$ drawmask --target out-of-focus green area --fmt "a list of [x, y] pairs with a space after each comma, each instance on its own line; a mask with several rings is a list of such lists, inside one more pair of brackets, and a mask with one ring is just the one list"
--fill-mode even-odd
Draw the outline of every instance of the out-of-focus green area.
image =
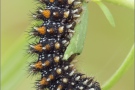
[[[89, 13], [88, 30], [84, 47], [83, 53], [77, 58], [76, 66], [80, 72], [84, 73], [88, 76], [94, 76], [96, 80], [100, 82], [102, 86], [102, 84], [111, 77], [112, 74], [116, 71], [123, 61], [128, 53], [134, 41], [134, 11], [123, 7], [117, 6], [111, 4], [105, 3], [107, 5], [111, 12], [115, 20], [116, 26], [117, 27], [112, 27], [108, 22], [100, 8], [94, 3], [90, 1], [89, 6]], [[25, 36], [23, 36], [29, 26], [32, 19], [30, 15], [30, 11], [33, 11], [37, 5], [34, 0], [23, 1], [13, 0], [12, 1], [6, 0], [1, 0], [1, 43], [2, 41], [1, 48], [1, 60], [2, 86], [2, 90], [36, 90], [32, 87], [34, 86], [35, 76], [29, 76], [28, 72], [27, 71], [27, 65], [33, 60], [29, 58], [28, 57], [26, 50], [28, 43], [28, 38]], [[132, 65], [132, 66], [125, 74], [120, 80], [111, 90], [134, 90], [134, 65]]]

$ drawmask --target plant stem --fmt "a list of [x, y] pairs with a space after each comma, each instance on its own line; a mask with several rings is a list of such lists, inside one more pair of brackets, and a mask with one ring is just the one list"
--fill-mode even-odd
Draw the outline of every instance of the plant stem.
[[122, 6], [132, 9], [134, 9], [134, 0], [101, 0], [103, 1], [111, 3]]
[[100, 1], [111, 3], [117, 5], [123, 6], [131, 9], [134, 9], [134, 0], [90, 0], [95, 2]]
[[134, 45], [133, 45], [130, 51], [124, 61], [119, 68], [112, 76], [102, 87], [102, 90], [110, 90], [111, 87], [118, 82], [118, 81], [130, 67], [134, 62]]

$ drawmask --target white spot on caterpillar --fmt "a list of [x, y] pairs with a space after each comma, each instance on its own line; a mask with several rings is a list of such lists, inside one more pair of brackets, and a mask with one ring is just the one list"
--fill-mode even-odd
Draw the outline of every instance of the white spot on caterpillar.
[[75, 18], [79, 18], [81, 16], [76, 14], [72, 16]]
[[44, 50], [47, 48], [43, 47], [41, 48]]
[[75, 79], [77, 82], [80, 78], [80, 76], [77, 76]]
[[82, 87], [79, 87], [80, 90], [83, 90], [84, 87], [80, 86]]
[[74, 2], [74, 4], [75, 6], [81, 4], [81, 2]]
[[92, 82], [87, 86], [90, 87], [92, 86]]
[[29, 46], [32, 48], [34, 48], [34, 46], [32, 45]]
[[86, 80], [82, 83], [85, 85], [87, 84], [88, 80]]
[[74, 85], [73, 81], [71, 84], [72, 85]]
[[75, 69], [68, 75], [71, 76], [74, 74], [75, 70]]
[[44, 11], [40, 9], [39, 11], [42, 12]]
[[88, 89], [91, 90], [96, 90], [94, 88], [90, 88], [92, 89]]
[[30, 65], [30, 67], [35, 67], [35, 65]]
[[73, 14], [79, 11], [77, 10], [79, 9], [74, 9], [76, 10], [72, 10], [72, 12]]
[[32, 27], [36, 30], [39, 28], [36, 27]]
[[64, 67], [64, 70], [67, 70], [68, 68], [68, 66]]
[[66, 26], [67, 28], [71, 28], [72, 26], [72, 24]]
[[63, 78], [62, 82], [63, 81], [65, 83], [69, 82], [68, 81], [68, 79], [67, 78]]
[[68, 4], [73, 4], [71, 3], [75, 0], [68, 0]]
[[74, 33], [76, 31], [69, 29], [68, 32]]

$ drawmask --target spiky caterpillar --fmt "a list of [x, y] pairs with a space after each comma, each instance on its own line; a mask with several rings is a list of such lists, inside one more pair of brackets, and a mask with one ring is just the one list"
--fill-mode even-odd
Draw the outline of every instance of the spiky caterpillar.
[[30, 71], [34, 72], [32, 74], [39, 73], [41, 74], [41, 79], [36, 82], [36, 86], [37, 90], [43, 90], [47, 88], [47, 89], [52, 90], [101, 90], [98, 82], [94, 81], [92, 77], [83, 77], [83, 74], [77, 72], [73, 65], [71, 63], [72, 59], [73, 60], [72, 56], [67, 61], [63, 60], [64, 53], [66, 49], [69, 44], [72, 37], [74, 33], [74, 29], [77, 23], [78, 23], [78, 19], [83, 9], [82, 8], [80, 4], [84, 1], [78, 0], [39, 0], [42, 4], [46, 5], [45, 9], [38, 8], [40, 9], [34, 14], [33, 15], [34, 19], [38, 19], [43, 20], [43, 24], [42, 25], [37, 27], [33, 27], [33, 30], [29, 33], [35, 37], [39, 37], [40, 39], [38, 43], [34, 44], [30, 44], [30, 49], [29, 49], [31, 53], [35, 53], [39, 56], [38, 57], [37, 61], [30, 64]]

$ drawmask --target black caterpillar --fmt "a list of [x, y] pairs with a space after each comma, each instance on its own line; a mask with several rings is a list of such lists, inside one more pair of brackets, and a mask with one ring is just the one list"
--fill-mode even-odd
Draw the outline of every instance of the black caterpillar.
[[30, 70], [33, 74], [40, 73], [41, 75], [41, 79], [36, 81], [36, 86], [37, 90], [43, 90], [47, 89], [52, 90], [101, 90], [100, 86], [98, 82], [94, 81], [92, 77], [84, 77], [84, 74], [78, 73], [71, 62], [72, 62], [74, 56], [76, 55], [72, 55], [68, 60], [63, 60], [64, 53], [66, 49], [69, 44], [72, 37], [74, 33], [74, 29], [77, 23], [78, 23], [78, 19], [83, 10], [80, 4], [84, 2], [80, 0], [39, 0], [41, 4], [47, 5], [44, 9], [40, 8], [37, 12], [33, 14], [34, 19], [41, 20], [43, 20], [43, 24], [41, 26], [33, 27], [33, 30], [29, 33], [34, 37], [39, 37], [39, 42], [35, 44], [30, 44], [30, 49], [29, 47], [30, 52], [38, 55], [38, 60], [30, 64]]

